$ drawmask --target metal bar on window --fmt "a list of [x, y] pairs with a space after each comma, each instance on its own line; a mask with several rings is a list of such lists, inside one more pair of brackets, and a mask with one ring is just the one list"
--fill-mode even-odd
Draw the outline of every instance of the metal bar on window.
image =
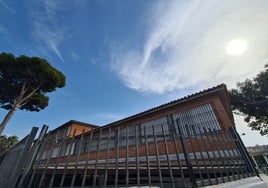
[[79, 143], [78, 148], [79, 146], [77, 156], [76, 155], [76, 160], [75, 164], [74, 171], [71, 183], [71, 187], [73, 187], [75, 182], [76, 174], [77, 170], [77, 166], [80, 164], [78, 164], [81, 151], [81, 150], [83, 146], [84, 137], [85, 129], [83, 129], [81, 137]]
[[[210, 136], [212, 139], [212, 143], [214, 143], [215, 149], [216, 150], [218, 154], [220, 159], [222, 159], [219, 161], [223, 164], [221, 165], [220, 166], [220, 167], [223, 166], [223, 168], [225, 172], [226, 173], [228, 178], [229, 178], [228, 172], [226, 168], [227, 165], [226, 165], [219, 149], [218, 144], [219, 140], [218, 139], [214, 137], [212, 130], [210, 129], [209, 131], [211, 132]], [[222, 179], [224, 183], [225, 181], [225, 179], [222, 175]], [[229, 181], [231, 180], [229, 179], [228, 179]]]
[[48, 141], [48, 136], [46, 136], [44, 140], [42, 142], [40, 148], [40, 153], [39, 151], [40, 155], [37, 158], [37, 160], [34, 165], [32, 174], [31, 175], [27, 188], [30, 188], [38, 183], [35, 181], [38, 179], [34, 177], [37, 176], [37, 172], [36, 172], [41, 164], [42, 157], [44, 154], [45, 150], [45, 146]]
[[[235, 175], [236, 174], [238, 177], [238, 179], [242, 179], [240, 177], [240, 172], [237, 167], [237, 164], [239, 167], [239, 161], [235, 155], [234, 150], [233, 152], [233, 148], [229, 149], [230, 145], [230, 142], [234, 143], [233, 142], [231, 137], [230, 139], [230, 135], [228, 135], [227, 131], [225, 131], [223, 132], [224, 136], [224, 140], [226, 144], [229, 147], [227, 148], [228, 154], [229, 156], [234, 158], [231, 162], [231, 169], [233, 169], [232, 166], [234, 167], [234, 170], [232, 170], [233, 176], [235, 181], [237, 179]], [[234, 171], [235, 169], [235, 172]]]
[[241, 154], [242, 159], [243, 159], [246, 164], [248, 172], [252, 176], [257, 175], [259, 178], [259, 175], [257, 171], [252, 163], [252, 162], [248, 153], [247, 152], [247, 151], [242, 141], [241, 140], [240, 136], [239, 136], [234, 127], [230, 127], [229, 129], [231, 134], [234, 139], [235, 143]]
[[115, 172], [115, 187], [118, 187], [118, 172], [119, 158], [119, 141], [120, 131], [120, 127], [117, 127], [117, 131], [116, 146], [116, 157]]
[[194, 174], [193, 167], [190, 160], [189, 152], [187, 146], [186, 140], [180, 126], [181, 125], [180, 123], [180, 119], [177, 119], [177, 125], [179, 132], [182, 145], [183, 150], [186, 163], [189, 175], [191, 182], [195, 188], [197, 186], [196, 183], [195, 177]]
[[42, 174], [41, 178], [39, 182], [38, 187], [41, 187], [45, 177], [47, 169], [48, 169], [48, 166], [50, 162], [50, 160], [53, 156], [53, 153], [55, 148], [57, 137], [54, 137], [56, 138], [52, 140], [52, 147], [50, 148], [51, 152], [50, 151], [49, 156], [46, 161]]
[[192, 152], [194, 156], [195, 165], [197, 166], [197, 169], [202, 182], [203, 182], [203, 176], [200, 169], [199, 160], [196, 155], [195, 149], [193, 145], [192, 138], [193, 137], [189, 134], [191, 134], [189, 130], [189, 128], [186, 124], [185, 126], [188, 137], [189, 142], [190, 140], [190, 145], [192, 149]]
[[[209, 185], [212, 185], [211, 177], [208, 171], [207, 165], [205, 160], [206, 160], [204, 156], [203, 151], [201, 148], [199, 141], [200, 140], [203, 141], [203, 139], [199, 136], [196, 134], [196, 130], [194, 129], [193, 128], [193, 133], [195, 138], [198, 139], [196, 142], [197, 144], [198, 149], [200, 153], [201, 158], [202, 159], [200, 160], [204, 162], [202, 163], [205, 169], [205, 171], [209, 181]], [[202, 185], [205, 186], [205, 182], [204, 179], [200, 179], [202, 180]]]
[[[209, 160], [210, 165], [213, 172], [214, 177], [216, 181], [216, 183], [220, 182], [218, 181], [218, 177], [217, 177], [214, 165], [209, 152], [208, 149], [208, 147], [205, 141], [207, 138], [206, 136], [203, 136], [203, 134], [200, 134], [201, 139], [202, 143], [203, 147], [204, 146], [207, 156]], [[201, 131], [199, 127], [197, 127], [200, 133], [201, 133]]]
[[74, 130], [70, 144], [70, 147], [68, 153], [67, 151], [67, 156], [65, 165], [64, 166], [64, 170], [61, 180], [60, 187], [63, 187], [66, 174], [66, 173], [68, 166], [69, 162], [68, 162], [72, 152], [72, 146], [74, 142], [75, 144], [75, 138], [76, 130]]
[[66, 144], [66, 140], [68, 139], [67, 135], [66, 137], [63, 137], [65, 138], [61, 141], [60, 148], [58, 151], [56, 161], [52, 174], [52, 176], [49, 183], [49, 187], [52, 187], [53, 185], [54, 180], [56, 172], [57, 169], [60, 161], [59, 162], [60, 155], [62, 151], [64, 148], [63, 146]]
[[[223, 133], [220, 133], [219, 136], [221, 141], [220, 144], [221, 142], [221, 147], [223, 151], [223, 154], [225, 158], [227, 163], [228, 163], [228, 167], [227, 171], [228, 181], [232, 181], [231, 178], [229, 178], [232, 176], [234, 180], [235, 178], [234, 173], [231, 166], [230, 162], [228, 158], [231, 157], [230, 153], [227, 152], [230, 152], [228, 148], [224, 147], [225, 146], [226, 146], [225, 138], [223, 137]], [[230, 176], [230, 172], [232, 175]]]
[[161, 125], [162, 131], [162, 133], [164, 141], [165, 147], [165, 151], [167, 159], [169, 172], [170, 180], [173, 188], [175, 187], [174, 182], [174, 180], [172, 170], [172, 165], [171, 165], [169, 150], [167, 142], [166, 135], [164, 127], [165, 126], [163, 125], [168, 126], [167, 124], [162, 125], [164, 124]]
[[136, 152], [136, 170], [137, 182], [137, 186], [140, 187], [140, 178], [139, 163], [139, 137], [138, 130], [139, 132], [138, 125], [136, 125], [135, 128], [135, 136]]
[[226, 182], [225, 181], [223, 177], [223, 173], [219, 163], [219, 160], [215, 153], [215, 150], [213, 141], [211, 141], [211, 134], [214, 134], [210, 132], [207, 132], [207, 131], [205, 128], [204, 131], [205, 132], [208, 144], [209, 145], [212, 147], [211, 152], [212, 152], [214, 161], [215, 161], [219, 172], [222, 180], [222, 182]]
[[108, 172], [109, 162], [110, 148], [111, 133], [111, 127], [109, 127], [108, 140], [106, 152], [106, 156], [105, 171], [104, 185], [105, 187], [107, 186]]
[[129, 148], [128, 143], [129, 139], [128, 134], [129, 136], [129, 131], [127, 130], [129, 130], [127, 126], [126, 128], [126, 138], [125, 136], [126, 140], [126, 165], [125, 163], [126, 167], [126, 187], [130, 186], [129, 185], [129, 166], [128, 161], [129, 163], [128, 159], [129, 161], [128, 157], [129, 159]]
[[87, 152], [85, 164], [85, 169], [82, 182], [82, 187], [86, 186], [85, 185], [86, 178], [87, 174], [88, 166], [88, 161], [90, 160], [90, 156], [91, 146], [93, 140], [92, 137], [93, 139], [93, 134], [94, 130], [91, 130], [90, 137], [88, 141]]
[[147, 138], [146, 127], [142, 127], [144, 128], [144, 135], [145, 143], [146, 157], [147, 166], [148, 180], [148, 184], [149, 186], [153, 185], [151, 183], [151, 178], [150, 165], [149, 156], [148, 145]]
[[175, 126], [175, 122], [173, 118], [173, 116], [168, 116], [171, 118], [170, 121], [172, 130], [171, 130], [173, 142], [175, 149], [178, 165], [179, 166], [178, 170], [181, 177], [183, 181], [183, 186], [186, 187], [185, 176], [184, 177], [183, 167], [181, 163], [181, 161], [177, 141], [178, 141], [180, 140], [177, 140], [176, 135], [177, 126]]
[[158, 142], [156, 137], [155, 126], [155, 125], [152, 126], [154, 139], [155, 149], [156, 160], [157, 162], [158, 172], [160, 183], [160, 187], [163, 187], [163, 183], [161, 169], [159, 155], [158, 146]]
[[96, 183], [98, 172], [99, 163], [100, 149], [100, 145], [102, 140], [101, 136], [102, 138], [102, 129], [100, 129], [99, 134], [99, 136], [97, 140], [98, 140], [97, 146], [97, 150], [96, 153], [97, 151], [96, 161], [94, 173], [93, 183], [93, 187], [97, 186], [96, 185]]
[[36, 160], [38, 153], [40, 150], [41, 145], [42, 141], [43, 140], [48, 128], [48, 126], [44, 125], [43, 126], [39, 134], [38, 139], [37, 138], [35, 142], [34, 140], [34, 144], [32, 148], [31, 158], [29, 160], [26, 164], [25, 169], [23, 172], [22, 176], [18, 185], [18, 187], [22, 187], [21, 186], [26, 177], [29, 173], [29, 172], [33, 167], [34, 161]]

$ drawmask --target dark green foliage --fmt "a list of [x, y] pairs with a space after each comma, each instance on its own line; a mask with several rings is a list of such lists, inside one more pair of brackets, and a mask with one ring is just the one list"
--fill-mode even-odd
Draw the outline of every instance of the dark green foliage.
[[43, 109], [48, 106], [49, 97], [45, 94], [56, 90], [56, 88], [61, 88], [65, 86], [65, 76], [61, 72], [54, 68], [44, 59], [36, 57], [28, 57], [23, 55], [15, 58], [13, 54], [3, 53], [0, 56], [0, 107], [10, 111], [0, 125], [0, 135], [3, 130], [1, 130], [5, 126], [3, 123], [9, 120], [14, 113], [17, 109], [32, 111], [39, 111]]
[[18, 137], [16, 136], [7, 136], [3, 135], [1, 136], [0, 137], [0, 155], [1, 155], [6, 152], [18, 143]]
[[1, 84], [0, 93], [0, 101], [1, 107], [10, 110], [13, 104], [14, 104], [14, 100], [21, 94], [23, 85], [25, 85], [25, 89], [23, 97], [29, 95], [32, 91], [36, 90], [35, 94], [31, 97], [27, 99], [26, 104], [19, 108], [32, 111], [39, 111], [45, 108], [48, 104], [48, 98], [44, 95], [45, 93], [55, 91], [56, 88], [60, 88], [64, 87], [65, 83], [65, 78], [63, 74], [54, 68], [44, 59], [36, 57], [31, 57], [21, 56], [16, 58], [11, 54], [2, 53], [0, 56], [0, 86]]
[[264, 71], [260, 72], [256, 77], [251, 80], [247, 79], [243, 82], [237, 84], [237, 89], [232, 89], [229, 91], [233, 110], [237, 110], [241, 115], [245, 116], [245, 121], [250, 124], [247, 125], [254, 130], [259, 130], [262, 135], [268, 135], [268, 64], [267, 64]]
[[256, 155], [258, 156], [254, 156], [254, 158], [256, 162], [259, 166], [262, 166], [266, 164], [266, 162], [263, 156], [264, 155]]

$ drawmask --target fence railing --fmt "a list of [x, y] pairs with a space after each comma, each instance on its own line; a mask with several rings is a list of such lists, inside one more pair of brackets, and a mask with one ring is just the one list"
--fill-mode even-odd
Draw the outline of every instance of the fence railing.
[[232, 127], [228, 130], [217, 130], [205, 129], [201, 130], [197, 127], [193, 128], [186, 126], [182, 129], [178, 120], [172, 124], [167, 124], [153, 125], [150, 132], [146, 131], [146, 127], [142, 127], [138, 125], [131, 127], [101, 128], [93, 130], [89, 133], [84, 132], [78, 136], [66, 137], [60, 140], [48, 134], [34, 143], [28, 151], [30, 158], [25, 164], [28, 164], [21, 169], [22, 174], [17, 174], [16, 187], [121, 187], [140, 186], [177, 187], [199, 187], [232, 181], [258, 175], [244, 146], [234, 127]]

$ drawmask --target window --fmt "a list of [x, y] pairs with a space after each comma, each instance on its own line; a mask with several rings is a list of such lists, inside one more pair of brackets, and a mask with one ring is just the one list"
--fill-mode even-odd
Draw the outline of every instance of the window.
[[67, 144], [67, 145], [65, 153], [65, 156], [69, 155], [70, 153], [70, 155], [74, 154], [75, 143], [71, 143]]
[[64, 137], [68, 136], [70, 132], [71, 126], [67, 126], [69, 127], [66, 127], [62, 129], [57, 130], [56, 135], [56, 144], [59, 140], [60, 142]]
[[206, 104], [188, 110], [173, 114], [173, 117], [175, 121], [175, 128], [177, 133], [179, 133], [178, 127], [179, 125], [181, 129], [183, 134], [187, 135], [191, 135], [203, 133], [211, 131], [217, 131], [221, 130], [221, 128], [213, 110], [211, 104]]
[[100, 150], [102, 150], [107, 149], [108, 145], [109, 142], [109, 146], [110, 150], [112, 148], [114, 148], [115, 142], [114, 143], [115, 132], [111, 130], [110, 134], [109, 131], [105, 134], [102, 134], [101, 137], [100, 146]]
[[53, 158], [57, 157], [60, 149], [60, 147], [55, 148], [53, 149], [51, 158]]
[[47, 149], [49, 150], [45, 150], [42, 155], [41, 157], [41, 161], [42, 160], [46, 159], [51, 158], [53, 153], [52, 154], [53, 150], [51, 149]]
[[96, 151], [97, 149], [98, 141], [99, 139], [95, 137], [93, 137], [90, 144], [90, 151]]
[[65, 156], [67, 145], [65, 144], [61, 146], [60, 156], [62, 157]]
[[46, 159], [48, 151], [46, 151], [48, 150], [44, 151], [42, 155], [41, 160]]
[[[162, 140], [163, 138], [163, 132], [168, 138], [169, 134], [169, 129], [167, 119], [167, 117], [163, 117], [150, 121], [142, 123], [140, 127], [141, 129], [142, 142], [146, 141], [144, 139], [145, 133], [146, 131], [147, 141], [154, 141], [154, 136], [153, 127], [154, 127], [156, 138], [157, 136], [157, 140]], [[163, 130], [162, 129], [163, 126]], [[164, 130], [164, 132], [162, 131]]]
[[[81, 144], [80, 140], [77, 140], [75, 146], [74, 150], [74, 154], [78, 154], [79, 150], [80, 150], [81, 153], [80, 146]], [[81, 147], [81, 149], [82, 149], [82, 148]]]
[[[135, 126], [131, 126], [127, 128], [126, 127], [121, 129], [120, 128], [119, 135], [119, 146], [126, 146], [127, 142], [127, 138], [128, 140], [128, 145], [134, 145], [135, 143]], [[128, 134], [127, 132], [128, 130]]]

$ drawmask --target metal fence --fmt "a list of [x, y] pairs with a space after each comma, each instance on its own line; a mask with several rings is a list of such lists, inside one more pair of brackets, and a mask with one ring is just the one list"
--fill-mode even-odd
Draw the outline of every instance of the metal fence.
[[37, 133], [38, 129], [37, 127], [33, 127], [29, 135], [28, 135], [24, 138], [15, 146], [7, 153], [6, 153], [1, 157], [3, 158], [0, 163], [0, 187], [9, 187], [11, 188], [16, 187], [20, 187], [25, 176], [28, 175], [31, 170], [32, 165], [35, 159], [35, 157], [38, 152], [39, 147], [48, 127], [44, 125], [37, 140], [35, 142], [34, 140]]
[[222, 183], [254, 176], [258, 175], [244, 146], [234, 127], [227, 130], [217, 130], [194, 128], [186, 126], [180, 126], [179, 120], [170, 124], [163, 124], [153, 125], [151, 132], [146, 131], [146, 127], [138, 125], [130, 127], [105, 127], [94, 130], [89, 133], [84, 132], [78, 136], [74, 136], [70, 138], [66, 137], [60, 140], [48, 134], [34, 142], [32, 149], [28, 151], [30, 157], [21, 170], [22, 174], [17, 174], [17, 178], [11, 186], [16, 187], [115, 187], [147, 186], [168, 187], [200, 187]]

